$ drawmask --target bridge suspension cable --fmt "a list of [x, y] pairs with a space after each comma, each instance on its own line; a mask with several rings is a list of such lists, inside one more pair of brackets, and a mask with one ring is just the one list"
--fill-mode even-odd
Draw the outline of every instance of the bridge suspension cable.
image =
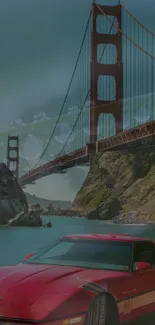
[[[120, 33], [128, 40], [139, 49], [143, 52], [149, 56], [153, 59], [155, 60], [155, 56], [147, 51], [147, 50], [144, 49], [139, 45], [132, 39], [120, 29], [117, 25], [118, 24], [114, 24], [115, 27], [119, 33]], [[108, 19], [111, 24], [112, 22], [112, 21], [105, 13], [101, 7], [97, 4], [95, 0], [94, 1], [94, 2], [98, 9], [107, 19], [107, 21]], [[154, 34], [153, 36], [155, 36]], [[132, 15], [131, 16], [132, 18]]]
[[[84, 100], [83, 105], [82, 105], [76, 120], [71, 131], [66, 140], [66, 141], [61, 149], [61, 150], [57, 156], [56, 158], [60, 157], [60, 155], [61, 155], [69, 140], [72, 135], [73, 132], [76, 126], [81, 115], [83, 111], [84, 106], [86, 102], [87, 101], [90, 94], [90, 87], [86, 95]], [[105, 52], [105, 50], [107, 46], [107, 44], [106, 44], [103, 49], [99, 60], [99, 63], [101, 63], [103, 57]], [[114, 25], [115, 19], [115, 17], [114, 17], [112, 22], [111, 25], [109, 32], [110, 35], [112, 30], [112, 29]]]
[[92, 13], [92, 9], [89, 14], [89, 15], [86, 26], [82, 40], [76, 61], [73, 71], [70, 81], [65, 97], [61, 108], [56, 122], [52, 132], [50, 136], [46, 146], [43, 152], [39, 158], [38, 162], [31, 168], [31, 170], [35, 168], [39, 163], [43, 157], [52, 139], [55, 132], [56, 128], [58, 124], [62, 113], [70, 90], [72, 83], [76, 70], [79, 60], [83, 46], [84, 42], [87, 32], [91, 17]]
[[[21, 152], [23, 157], [24, 157], [24, 153], [21, 145], [19, 142], [19, 146], [20, 152]], [[31, 167], [27, 159], [24, 158], [24, 162], [25, 161], [27, 166], [31, 169]]]
[[121, 3], [122, 8], [126, 11], [128, 15], [132, 18], [144, 29], [145, 29], [146, 33], [147, 32], [154, 37], [155, 37], [155, 33], [152, 32], [147, 28], [140, 22], [138, 20], [133, 14], [131, 14], [129, 10], [122, 4]]

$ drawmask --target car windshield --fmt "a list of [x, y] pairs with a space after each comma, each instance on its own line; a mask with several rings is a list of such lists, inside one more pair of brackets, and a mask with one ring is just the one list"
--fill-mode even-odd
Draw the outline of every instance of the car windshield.
[[128, 271], [130, 268], [132, 256], [132, 242], [104, 241], [95, 240], [97, 241], [76, 239], [72, 239], [64, 238], [57, 241], [52, 244], [47, 246], [32, 257], [25, 263], [36, 264], [41, 264], [56, 265], [78, 267], [96, 269], [123, 271]]

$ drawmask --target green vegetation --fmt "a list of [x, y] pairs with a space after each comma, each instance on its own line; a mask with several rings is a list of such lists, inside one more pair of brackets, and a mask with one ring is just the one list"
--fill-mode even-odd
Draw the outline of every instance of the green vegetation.
[[138, 147], [128, 151], [110, 152], [106, 152], [97, 156], [92, 168], [87, 177], [81, 189], [78, 193], [74, 201], [73, 205], [75, 209], [92, 210], [100, 206], [101, 203], [105, 203], [114, 196], [119, 200], [124, 211], [136, 211], [140, 215], [146, 215], [145, 218], [149, 218], [149, 220], [155, 220], [155, 155], [151, 146], [146, 146], [144, 147]]
[[96, 187], [96, 191], [94, 191], [94, 196], [92, 200], [91, 201], [91, 205], [93, 208], [97, 208], [98, 206], [109, 198], [110, 194], [110, 190], [105, 187], [100, 185], [97, 189]]

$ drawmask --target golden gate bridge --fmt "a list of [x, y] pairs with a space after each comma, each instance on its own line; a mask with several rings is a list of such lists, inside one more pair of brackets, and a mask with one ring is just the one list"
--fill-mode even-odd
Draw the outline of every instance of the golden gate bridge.
[[[8, 146], [7, 163], [9, 167], [12, 161], [15, 165], [14, 172], [19, 181], [22, 186], [32, 183], [38, 179], [53, 173], [61, 173], [66, 170], [77, 165], [92, 164], [94, 158], [97, 153], [116, 149], [129, 148], [131, 144], [137, 144], [146, 139], [154, 140], [155, 132], [155, 82], [155, 34], [150, 31], [131, 14], [124, 6], [119, 3], [115, 6], [110, 6], [98, 5], [94, 0], [89, 16], [84, 34], [71, 79], [60, 111], [53, 129], [49, 138], [48, 142], [39, 158], [37, 163], [24, 175], [19, 175], [19, 138], [11, 135], [8, 139]], [[56, 129], [61, 121], [61, 117], [64, 113], [67, 105], [71, 103], [70, 98], [73, 94], [72, 84], [76, 93], [76, 103], [77, 111], [72, 120], [72, 127], [70, 132], [56, 158], [46, 163], [41, 164], [43, 158], [55, 134]], [[89, 137], [87, 143], [84, 141], [83, 132], [86, 121], [85, 106], [88, 100], [90, 104], [89, 111]], [[74, 132], [78, 133], [78, 145], [73, 142], [70, 153], [63, 154]], [[103, 121], [103, 132], [99, 139], [98, 135], [98, 124], [100, 117], [105, 115], [109, 117]], [[150, 120], [146, 122], [142, 106], [145, 107]], [[14, 150], [16, 154], [12, 159], [10, 152]], [[136, 115], [137, 124], [132, 124]], [[16, 145], [9, 145], [13, 139]]]

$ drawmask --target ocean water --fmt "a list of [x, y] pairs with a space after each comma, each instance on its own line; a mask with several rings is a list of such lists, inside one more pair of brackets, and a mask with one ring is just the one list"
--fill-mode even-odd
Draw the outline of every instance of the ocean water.
[[113, 225], [107, 224], [101, 221], [93, 220], [91, 221], [86, 219], [80, 218], [70, 218], [53, 216], [51, 217], [43, 217], [43, 222], [47, 222], [49, 220], [52, 222], [53, 226], [52, 228], [41, 228], [7, 227], [0, 227], [0, 266], [17, 264], [22, 261], [25, 256], [30, 253], [34, 253], [45, 245], [53, 241], [59, 237], [67, 234], [88, 233], [125, 233], [137, 235], [142, 235], [149, 238], [155, 238], [155, 227], [147, 225], [120, 225]]

